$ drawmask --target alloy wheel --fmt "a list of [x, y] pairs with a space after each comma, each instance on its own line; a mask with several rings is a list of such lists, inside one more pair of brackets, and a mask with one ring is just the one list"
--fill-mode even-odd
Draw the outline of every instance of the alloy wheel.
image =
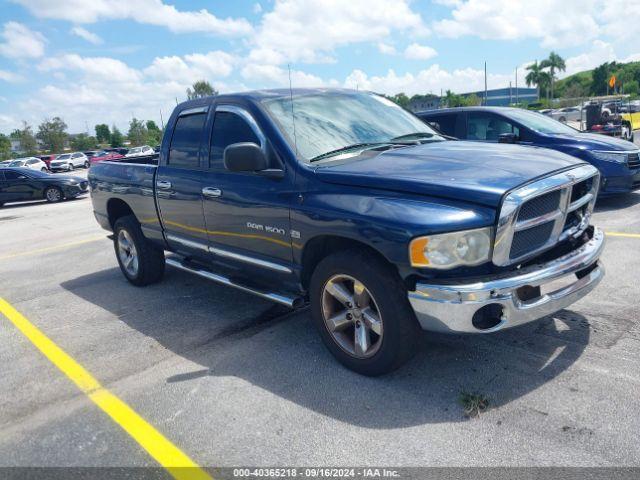
[[133, 277], [137, 275], [139, 266], [139, 262], [137, 250], [130, 234], [125, 230], [120, 230], [118, 234], [118, 254], [123, 267], [128, 274]]
[[376, 354], [380, 348], [383, 338], [383, 321], [374, 298], [362, 282], [348, 275], [340, 274], [332, 277], [325, 283], [322, 294], [322, 313], [326, 328], [334, 341], [347, 353], [357, 358], [369, 358]]

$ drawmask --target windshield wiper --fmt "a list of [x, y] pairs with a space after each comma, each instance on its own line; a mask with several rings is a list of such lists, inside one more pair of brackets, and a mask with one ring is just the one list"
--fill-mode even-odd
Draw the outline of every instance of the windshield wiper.
[[390, 142], [369, 142], [365, 143], [357, 143], [349, 145], [330, 151], [321, 154], [314, 157], [309, 160], [311, 162], [317, 161], [328, 157], [336, 155], [343, 152], [359, 148], [363, 148], [372, 147], [383, 145], [388, 145]]
[[409, 140], [414, 138], [418, 139], [427, 138], [431, 138], [435, 136], [435, 134], [427, 132], [415, 132], [407, 134], [406, 134], [391, 138], [389, 142], [393, 142], [405, 140]]

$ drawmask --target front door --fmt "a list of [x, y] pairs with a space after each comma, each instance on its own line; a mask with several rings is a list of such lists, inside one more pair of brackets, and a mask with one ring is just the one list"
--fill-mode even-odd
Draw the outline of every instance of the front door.
[[17, 171], [11, 170], [5, 170], [4, 172], [3, 200], [4, 202], [15, 201], [22, 201], [42, 198], [42, 190], [38, 184], [37, 186], [35, 181], [26, 175]]
[[223, 159], [224, 149], [230, 145], [242, 142], [250, 142], [258, 144], [268, 156], [271, 168], [284, 168], [250, 113], [240, 107], [229, 105], [217, 105], [210, 137], [209, 169], [203, 174], [203, 204], [206, 227], [208, 232], [210, 250], [214, 255], [230, 259], [235, 263], [256, 266], [257, 274], [274, 272], [284, 274], [291, 274], [292, 252], [292, 241], [290, 227], [289, 210], [292, 197], [293, 173], [286, 170], [284, 178], [275, 179], [248, 172], [232, 172], [225, 169]]
[[157, 200], [161, 219], [168, 243], [174, 251], [190, 255], [206, 256], [208, 238], [204, 220], [202, 205], [202, 186], [201, 147], [207, 113], [207, 108], [197, 108], [181, 112], [176, 121], [167, 158], [158, 168], [156, 179]]

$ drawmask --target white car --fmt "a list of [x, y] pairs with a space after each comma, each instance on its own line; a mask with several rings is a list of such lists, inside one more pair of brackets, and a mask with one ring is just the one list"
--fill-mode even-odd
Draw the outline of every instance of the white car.
[[127, 157], [136, 157], [150, 155], [154, 154], [154, 152], [153, 148], [147, 145], [144, 146], [136, 147], [130, 149], [129, 152], [124, 156]]
[[570, 107], [558, 109], [551, 112], [550, 116], [555, 119], [565, 124], [568, 121], [574, 122], [578, 122], [582, 120], [586, 120], [586, 113], [581, 111], [580, 105], [575, 107]]
[[55, 159], [51, 161], [50, 166], [51, 171], [71, 171], [75, 168], [89, 168], [90, 164], [88, 157], [82, 152], [71, 153], [58, 155]]
[[26, 168], [34, 170], [38, 170], [43, 172], [47, 172], [48, 170], [46, 163], [39, 159], [34, 157], [27, 157], [23, 158], [19, 158], [12, 161], [3, 166], [9, 167]]

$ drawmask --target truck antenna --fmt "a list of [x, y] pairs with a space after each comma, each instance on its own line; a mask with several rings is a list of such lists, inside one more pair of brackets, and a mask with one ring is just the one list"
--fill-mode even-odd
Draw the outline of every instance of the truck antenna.
[[293, 95], [292, 88], [291, 71], [290, 64], [287, 64], [288, 70], [289, 85], [290, 95], [291, 109], [293, 129], [294, 142], [295, 152], [296, 156], [298, 156], [297, 141], [296, 135], [295, 120], [295, 116], [293, 102]]

